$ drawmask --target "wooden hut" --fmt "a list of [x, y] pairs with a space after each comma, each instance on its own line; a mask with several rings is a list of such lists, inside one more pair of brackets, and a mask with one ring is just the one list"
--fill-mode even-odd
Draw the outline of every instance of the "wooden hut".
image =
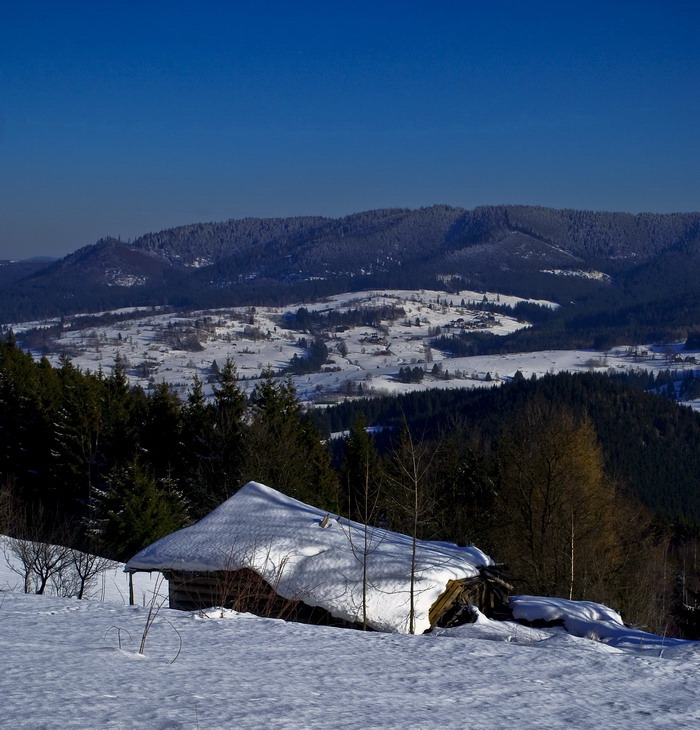
[[477, 609], [495, 618], [507, 612], [507, 584], [500, 577], [492, 560], [477, 548], [440, 542], [416, 541], [415, 562], [411, 537], [331, 515], [252, 481], [198, 523], [162, 538], [138, 553], [126, 565], [125, 571], [161, 571], [169, 582], [170, 607], [189, 611], [214, 606], [225, 606], [262, 615], [312, 622], [362, 626], [380, 631], [421, 633], [435, 626], [446, 626], [473, 620]]

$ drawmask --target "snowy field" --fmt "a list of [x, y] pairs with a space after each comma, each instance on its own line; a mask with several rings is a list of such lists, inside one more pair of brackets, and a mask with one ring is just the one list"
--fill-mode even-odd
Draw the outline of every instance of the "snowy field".
[[[146, 638], [144, 654], [138, 654], [148, 616], [148, 605], [125, 606], [126, 577], [116, 565], [91, 601], [18, 593], [14, 573], [0, 555], [0, 698], [0, 728], [422, 728], [671, 728], [700, 726], [700, 643], [678, 642], [622, 629], [612, 613], [600, 615], [597, 605], [518, 598], [517, 611], [522, 614], [545, 610], [553, 617], [565, 612], [568, 623], [586, 627], [582, 633], [602, 640], [572, 636], [561, 628], [535, 629], [509, 622], [496, 622], [480, 617], [477, 623], [423, 635], [387, 634], [302, 625], [221, 610], [189, 613], [161, 608]], [[137, 603], [148, 604], [156, 578], [138, 574]]]
[[[669, 369], [695, 369], [698, 365], [684, 358], [698, 354], [682, 352], [682, 344], [660, 347], [647, 346], [613, 348], [605, 352], [586, 350], [525, 353], [457, 358], [449, 358], [428, 345], [437, 326], [447, 335], [464, 329], [503, 335], [528, 325], [501, 314], [486, 318], [473, 304], [517, 304], [522, 299], [494, 293], [392, 290], [341, 294], [313, 304], [300, 302], [283, 308], [247, 307], [167, 314], [154, 309], [118, 310], [115, 315], [134, 315], [110, 325], [85, 325], [85, 316], [66, 317], [61, 335], [35, 356], [45, 354], [54, 365], [66, 353], [81, 370], [110, 372], [117, 356], [127, 362], [130, 381], [147, 389], [166, 380], [184, 397], [196, 375], [205, 383], [205, 391], [210, 393], [214, 361], [220, 367], [228, 357], [235, 361], [243, 389], [251, 391], [264, 368], [282, 371], [294, 355], [305, 355], [298, 342], [303, 333], [284, 328], [283, 315], [304, 307], [311, 311], [347, 310], [385, 306], [403, 307], [406, 315], [394, 321], [383, 321], [382, 328], [352, 327], [331, 333], [327, 343], [329, 358], [325, 371], [292, 378], [300, 399], [307, 402], [331, 402], [362, 390], [364, 394], [387, 394], [430, 388], [459, 388], [492, 387], [520, 371], [527, 377], [562, 371], [576, 372], [645, 369], [655, 371]], [[421, 383], [402, 383], [397, 376], [400, 367], [421, 367], [426, 373]], [[57, 320], [12, 325], [16, 332], [58, 324]], [[200, 349], [188, 350], [172, 341], [178, 336], [184, 339], [195, 337]], [[450, 372], [450, 379], [431, 374], [434, 366]], [[552, 302], [536, 301], [542, 306], [558, 306]], [[700, 401], [688, 404], [700, 410]]]
[[384, 634], [293, 624], [241, 614], [203, 616], [162, 609], [148, 637], [143, 657], [137, 653], [148, 611], [144, 607], [0, 592], [0, 650], [2, 657], [0, 726], [11, 728], [316, 728], [688, 728], [700, 726], [700, 649], [695, 645], [627, 652], [557, 631], [543, 632], [512, 625], [477, 624], [420, 636]]
[[[300, 302], [283, 308], [245, 307], [179, 313], [133, 310], [133, 316], [108, 326], [85, 326], [85, 316], [66, 317], [61, 336], [52, 343], [45, 354], [53, 364], [57, 364], [61, 353], [67, 354], [75, 365], [84, 370], [96, 371], [101, 368], [109, 372], [117, 356], [127, 363], [131, 381], [145, 388], [151, 383], [167, 381], [184, 394], [197, 374], [205, 383], [212, 378], [212, 365], [215, 361], [220, 367], [228, 357], [235, 361], [240, 377], [257, 379], [264, 367], [278, 371], [288, 366], [293, 355], [304, 356], [297, 340], [306, 334], [284, 328], [283, 316], [303, 307], [310, 311], [345, 311], [390, 306], [403, 308], [405, 315], [394, 321], [383, 321], [385, 332], [369, 326], [351, 327], [332, 333], [328, 343], [330, 372], [294, 378], [303, 400], [313, 400], [329, 393], [337, 393], [347, 381], [372, 388], [371, 380], [376, 376], [378, 389], [394, 380], [400, 366], [422, 364], [428, 370], [443, 357], [440, 352], [426, 351], [432, 328], [450, 326], [445, 332], [457, 332], [459, 327], [469, 326], [496, 334], [507, 334], [526, 325], [502, 314], [491, 320], [467, 305], [485, 302], [513, 305], [526, 300], [494, 293], [459, 292], [446, 298], [445, 292], [392, 290], [342, 294], [312, 304]], [[58, 320], [12, 324], [15, 332], [19, 334], [28, 329], [56, 326]], [[196, 334], [199, 349], [187, 349], [173, 344], [176, 334], [191, 338]], [[117, 310], [116, 314], [124, 317], [128, 310]], [[255, 382], [242, 384], [252, 390]], [[557, 306], [548, 302], [538, 302], [545, 306]]]

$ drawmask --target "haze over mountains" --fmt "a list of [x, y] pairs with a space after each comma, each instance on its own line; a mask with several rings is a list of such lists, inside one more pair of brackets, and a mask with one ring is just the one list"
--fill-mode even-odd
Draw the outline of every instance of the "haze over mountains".
[[334, 293], [371, 287], [427, 287], [487, 289], [561, 301], [592, 301], [614, 289], [637, 303], [651, 280], [658, 299], [697, 291], [692, 272], [700, 254], [700, 213], [648, 214], [605, 213], [522, 206], [488, 206], [470, 210], [436, 205], [416, 210], [386, 209], [363, 212], [341, 218], [305, 217], [262, 219], [250, 218], [214, 223], [199, 223], [144, 235], [129, 243], [107, 237], [54, 262], [26, 261], [0, 264], [0, 322], [8, 322], [127, 306], [168, 304], [179, 308], [303, 301]]

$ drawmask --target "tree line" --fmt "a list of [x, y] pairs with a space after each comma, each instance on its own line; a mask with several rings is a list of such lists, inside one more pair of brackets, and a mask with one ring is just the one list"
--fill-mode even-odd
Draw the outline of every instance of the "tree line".
[[335, 309], [320, 311], [309, 310], [305, 307], [298, 308], [296, 312], [286, 312], [283, 316], [283, 326], [287, 329], [308, 332], [315, 334], [328, 331], [334, 328], [348, 328], [361, 326], [378, 327], [385, 321], [393, 321], [405, 316], [405, 309], [390, 304], [384, 306], [373, 306], [362, 307], [341, 311]]
[[[371, 525], [393, 529], [418, 539], [434, 539], [477, 545], [503, 563], [517, 591], [601, 601], [621, 610], [629, 620], [690, 635], [695, 631], [697, 572], [690, 555], [698, 533], [685, 504], [693, 501], [680, 488], [666, 504], [678, 504], [679, 512], [663, 511], [625, 479], [630, 467], [601, 413], [639, 413], [634, 403], [645, 395], [608, 380], [586, 376], [555, 376], [537, 381], [520, 380], [493, 392], [470, 395], [484, 399], [465, 407], [466, 392], [422, 395], [423, 400], [362, 401], [323, 417], [349, 419], [350, 435], [340, 439], [322, 439], [322, 420], [313, 420], [297, 399], [291, 380], [264, 375], [249, 398], [239, 388], [234, 365], [228, 360], [219, 370], [212, 398], [205, 398], [202, 383], [195, 379], [185, 400], [179, 399], [164, 382], [148, 393], [130, 386], [118, 360], [110, 374], [82, 372], [64, 358], [56, 368], [21, 351], [10, 336], [0, 342], [0, 504], [15, 506], [0, 511], [2, 532], [42, 541], [66, 541], [77, 550], [123, 560], [154, 540], [200, 518], [253, 478], [333, 514], [342, 514]], [[654, 419], [639, 425], [634, 437], [652, 445], [655, 430], [670, 452], [665, 459], [654, 447], [651, 462], [639, 449], [635, 459], [649, 468], [658, 486], [672, 465], [673, 447], [697, 436], [698, 418], [664, 422], [661, 408]], [[385, 426], [376, 437], [367, 432], [366, 424]]]
[[234, 366], [229, 360], [219, 369], [212, 399], [206, 399], [201, 381], [195, 379], [184, 402], [163, 382], [149, 393], [129, 385], [122, 364], [118, 360], [110, 374], [81, 372], [65, 357], [55, 369], [44, 358], [38, 362], [18, 348], [11, 335], [0, 343], [0, 487], [22, 506], [23, 519], [9, 528], [36, 533], [31, 517], [41, 512], [43, 522], [62, 526], [57, 532], [69, 533], [76, 546], [122, 560], [150, 542], [203, 516], [251, 479], [267, 482], [304, 501], [328, 502], [333, 490], [333, 471], [316, 426], [307, 416], [290, 383], [265, 374], [249, 400], [239, 387]]
[[[465, 422], [454, 421], [439, 434], [419, 435], [405, 422], [393, 435], [390, 448], [380, 455], [373, 437], [367, 433], [363, 415], [358, 416], [344, 448], [340, 464], [341, 503], [345, 512], [360, 522], [393, 529], [418, 539], [448, 540], [462, 544], [476, 544], [502, 563], [505, 574], [519, 593], [598, 601], [619, 609], [627, 620], [660, 630], [696, 636], [698, 573], [681, 564], [681, 555], [695, 539], [674, 543], [673, 533], [654, 520], [649, 510], [606, 471], [598, 438], [590, 418], [576, 414], [570, 409], [539, 397], [524, 403], [491, 444]], [[371, 544], [361, 557], [371, 559]]]
[[390, 434], [400, 430], [404, 417], [416, 433], [436, 434], [455, 419], [469, 424], [489, 446], [495, 443], [502, 429], [530, 399], [540, 397], [568, 408], [578, 415], [586, 415], [591, 418], [603, 451], [604, 467], [653, 513], [658, 519], [669, 523], [686, 522], [695, 526], [700, 524], [700, 454], [696, 446], [700, 439], [700, 415], [665, 398], [642, 390], [648, 381], [612, 377], [599, 373], [562, 373], [527, 379], [520, 374], [497, 388], [430, 390], [344, 402], [333, 408], [314, 411], [314, 417], [323, 433], [339, 432], [349, 428], [361, 412], [369, 424], [383, 426], [385, 430], [376, 436], [381, 452], [389, 448]]

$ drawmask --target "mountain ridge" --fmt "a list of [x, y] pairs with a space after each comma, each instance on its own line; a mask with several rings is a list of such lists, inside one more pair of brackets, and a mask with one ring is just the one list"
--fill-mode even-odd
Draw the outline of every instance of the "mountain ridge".
[[13, 264], [3, 265], [4, 290], [0, 295], [0, 321], [6, 322], [117, 307], [168, 303], [185, 306], [261, 303], [267, 297], [291, 300], [369, 286], [425, 288], [455, 277], [471, 287], [566, 300], [574, 289], [579, 295], [594, 296], [603, 284], [565, 281], [551, 272], [594, 271], [615, 279], [635, 279], [630, 273], [673, 251], [694, 251], [700, 244], [700, 213], [654, 214], [605, 213], [518, 205], [480, 206], [470, 210], [443, 204], [414, 209], [393, 208], [365, 211], [338, 218], [307, 216], [283, 218], [245, 218], [209, 223], [196, 223], [143, 235], [128, 243], [107, 237], [75, 251], [60, 260], [29, 267], [13, 276]]

